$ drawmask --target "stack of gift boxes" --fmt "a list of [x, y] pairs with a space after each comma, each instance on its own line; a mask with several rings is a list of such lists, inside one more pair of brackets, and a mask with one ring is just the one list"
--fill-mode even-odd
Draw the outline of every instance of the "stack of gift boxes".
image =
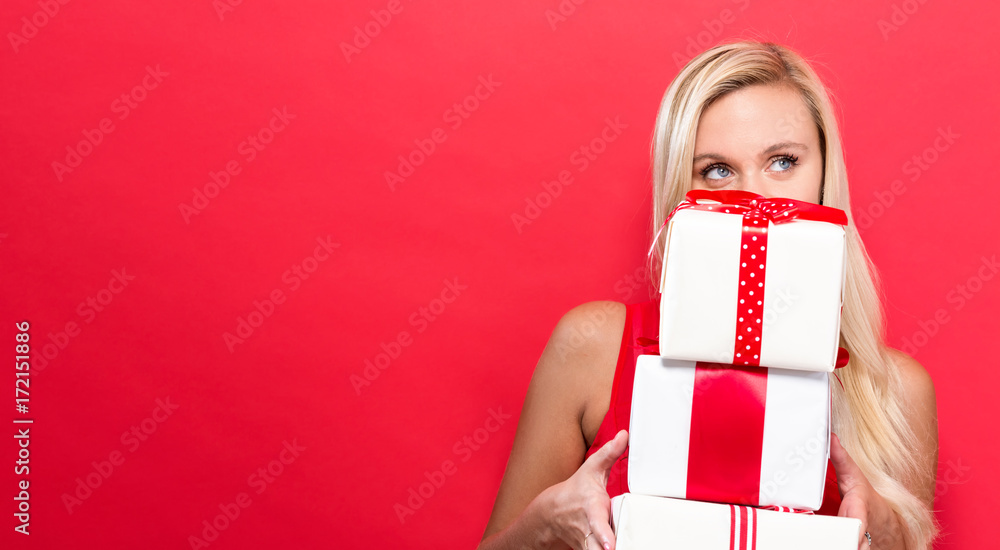
[[694, 190], [668, 218], [661, 286], [659, 355], [639, 355], [636, 366], [630, 421], [628, 492], [611, 500], [618, 549], [683, 548], [770, 550], [798, 548], [844, 550], [857, 548], [860, 520], [811, 514], [822, 506], [829, 457], [831, 405], [829, 373], [846, 362], [846, 353], [838, 347], [846, 260], [844, 211], [789, 199], [769, 199], [748, 192]]

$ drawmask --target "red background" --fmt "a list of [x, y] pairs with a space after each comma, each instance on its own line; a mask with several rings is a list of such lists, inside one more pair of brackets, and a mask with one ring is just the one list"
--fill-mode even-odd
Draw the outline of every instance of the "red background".
[[[402, 2], [286, 2], [247, 0], [223, 13], [210, 1], [150, 5], [125, 2], [69, 2], [51, 17], [38, 15], [50, 3], [18, 0], [0, 7], [2, 90], [0, 253], [2, 335], [12, 356], [16, 321], [29, 320], [34, 366], [28, 415], [17, 415], [9, 401], [6, 419], [30, 417], [30, 537], [13, 534], [15, 442], [3, 446], [5, 538], [17, 547], [182, 548], [242, 492], [251, 500], [210, 547], [473, 547], [481, 537], [502, 475], [531, 371], [556, 321], [571, 307], [590, 300], [642, 301], [649, 296], [640, 275], [649, 236], [649, 144], [659, 102], [682, 57], [738, 36], [785, 42], [812, 60], [838, 99], [855, 211], [872, 213], [862, 234], [884, 277], [891, 344], [912, 352], [936, 380], [940, 422], [940, 471], [936, 506], [946, 534], [939, 548], [988, 547], [998, 485], [996, 437], [998, 364], [986, 347], [999, 330], [1000, 280], [979, 266], [998, 252], [997, 187], [992, 181], [1000, 58], [986, 26], [1000, 14], [990, 3], [839, 2], [807, 7], [788, 1], [718, 0], [691, 6], [659, 2]], [[284, 298], [243, 343], [228, 348], [224, 337], [277, 289]], [[432, 495], [400, 520], [396, 508], [448, 459], [453, 465]], [[393, 191], [384, 176], [435, 134], [441, 142]], [[107, 118], [114, 125], [69, 173], [52, 168]], [[578, 151], [600, 137], [608, 118], [627, 127], [584, 167]], [[405, 330], [404, 343], [368, 386], [351, 384]], [[573, 177], [556, 198], [527, 209], [563, 169]], [[88, 476], [98, 486], [68, 512], [65, 501]], [[233, 160], [239, 171], [217, 195], [209, 182]], [[275, 134], [262, 133], [276, 107], [294, 116]], [[186, 221], [179, 205], [193, 205], [196, 189], [214, 196]], [[511, 416], [496, 433], [482, 431], [492, 409]], [[467, 287], [449, 304], [438, 303], [447, 280]], [[284, 272], [303, 263], [314, 271], [296, 287]], [[270, 142], [251, 159], [242, 143], [253, 134]], [[121, 438], [134, 426], [152, 431], [136, 448]], [[312, 262], [319, 237], [329, 237], [333, 251]], [[278, 474], [262, 487], [254, 472], [270, 466]], [[108, 281], [122, 268], [132, 279], [125, 288]], [[154, 408], [167, 397], [178, 408], [166, 417]], [[959, 136], [933, 150], [940, 129]], [[282, 454], [284, 441], [306, 448], [297, 455]], [[152, 86], [146, 67], [168, 73]], [[495, 88], [469, 99], [491, 75]], [[6, 396], [13, 398], [14, 370], [8, 367]], [[474, 451], [462, 439], [485, 434]], [[133, 107], [122, 109], [121, 94], [133, 94]], [[934, 161], [914, 171], [914, 155]], [[960, 284], [979, 291], [959, 300]], [[90, 315], [87, 298], [106, 302]], [[465, 100], [467, 119], [450, 110]], [[518, 229], [511, 215], [533, 217]], [[356, 37], [367, 24], [371, 40]], [[421, 307], [437, 310], [420, 321]]]

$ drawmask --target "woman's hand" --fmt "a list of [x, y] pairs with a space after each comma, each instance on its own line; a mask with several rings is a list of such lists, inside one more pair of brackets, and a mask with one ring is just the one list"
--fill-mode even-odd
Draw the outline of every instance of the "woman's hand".
[[[889, 506], [885, 499], [875, 491], [859, 468], [841, 444], [835, 433], [831, 435], [831, 459], [836, 472], [838, 486], [843, 499], [837, 516], [855, 518], [861, 520], [861, 533], [858, 546], [859, 550], [868, 550], [869, 546], [882, 550], [906, 549], [898, 515]], [[866, 531], [871, 537], [871, 545], [865, 535]]]
[[598, 549], [611, 550], [615, 549], [615, 538], [611, 528], [611, 513], [610, 500], [606, 487], [610, 470], [613, 465], [626, 449], [628, 438], [628, 431], [622, 430], [586, 460], [571, 477], [546, 489], [539, 497], [538, 504], [546, 509], [551, 538], [569, 545], [575, 550]]

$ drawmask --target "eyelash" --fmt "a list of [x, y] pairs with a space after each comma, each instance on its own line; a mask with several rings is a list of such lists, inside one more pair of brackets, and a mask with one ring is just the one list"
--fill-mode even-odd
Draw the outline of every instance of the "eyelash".
[[[771, 158], [771, 164], [779, 160], [786, 159], [792, 164], [788, 169], [783, 171], [788, 171], [798, 165], [799, 158], [797, 156], [789, 154], [784, 154]], [[700, 170], [700, 175], [704, 178], [707, 174], [707, 173], [716, 168], [723, 167], [729, 168], [724, 163], [714, 163]]]

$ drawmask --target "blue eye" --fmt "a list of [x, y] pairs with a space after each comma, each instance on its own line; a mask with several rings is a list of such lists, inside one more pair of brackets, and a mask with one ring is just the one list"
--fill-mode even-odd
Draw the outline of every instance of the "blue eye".
[[[730, 176], [731, 174], [730, 170], [724, 166], [718, 164], [714, 164], [707, 167], [701, 171], [701, 175], [709, 179], [723, 179]], [[709, 174], [710, 174], [717, 170], [718, 177], [710, 177]]]
[[797, 164], [798, 158], [790, 155], [784, 155], [779, 157], [773, 162], [771, 166], [779, 165], [781, 167], [776, 171], [786, 171], [792, 168]]

